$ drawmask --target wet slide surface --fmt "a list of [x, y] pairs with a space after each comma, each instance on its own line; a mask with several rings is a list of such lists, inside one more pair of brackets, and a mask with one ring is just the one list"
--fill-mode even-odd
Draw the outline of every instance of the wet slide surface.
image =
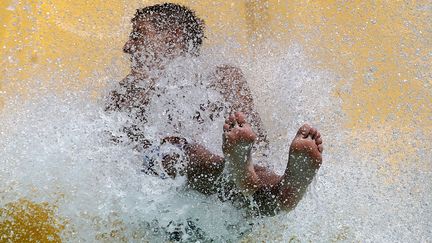
[[289, 240], [326, 242], [333, 241], [399, 242], [432, 240], [431, 182], [432, 164], [432, 42], [432, 3], [428, 1], [407, 2], [397, 1], [359, 1], [331, 3], [324, 1], [179, 1], [193, 9], [207, 22], [207, 34], [203, 54], [211, 64], [232, 63], [241, 68], [247, 78], [272, 143], [271, 165], [281, 172], [287, 159], [287, 146], [299, 126], [307, 121], [319, 128], [325, 139], [324, 164], [308, 194], [294, 211], [271, 218], [256, 219], [244, 218], [241, 212], [230, 205], [182, 189], [182, 180], [164, 181], [137, 174], [134, 165], [138, 157], [126, 148], [109, 146], [98, 134], [106, 128], [116, 128], [118, 120], [106, 117], [101, 110], [105, 92], [128, 73], [128, 59], [121, 51], [130, 31], [130, 20], [136, 8], [156, 1], [80, 1], [57, 0], [40, 2], [7, 0], [0, 3], [0, 53], [1, 57], [0, 96], [0, 239], [71, 241], [121, 241], [194, 239], [255, 241], [259, 239], [284, 243]]

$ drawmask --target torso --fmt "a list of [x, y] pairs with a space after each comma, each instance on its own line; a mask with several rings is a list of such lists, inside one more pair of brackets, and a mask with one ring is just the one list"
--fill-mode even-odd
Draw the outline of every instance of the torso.
[[[225, 77], [226, 73], [237, 72], [237, 69], [221, 67], [214, 72], [202, 75], [188, 75], [188, 77], [176, 77], [156, 80], [152, 79], [137, 79], [130, 75], [121, 82], [117, 90], [112, 92], [106, 110], [111, 111], [124, 112], [131, 120], [130, 125], [126, 125], [124, 129], [130, 141], [136, 144], [138, 149], [150, 147], [165, 137], [170, 136], [177, 136], [185, 138], [190, 141], [197, 142], [216, 154], [222, 155], [222, 128], [225, 118], [229, 113], [240, 110], [248, 114], [252, 121], [258, 129], [258, 134], [265, 143], [265, 133], [262, 128], [260, 119], [253, 107], [253, 103], [250, 92], [245, 83], [240, 85], [230, 82], [231, 74]], [[221, 176], [223, 186], [221, 186], [218, 195], [221, 200], [232, 200], [241, 207], [249, 205], [250, 201], [235, 190], [232, 183], [228, 183]], [[239, 93], [246, 94], [238, 103]], [[258, 197], [269, 192], [255, 193]]]
[[188, 75], [187, 82], [178, 82], [178, 78], [171, 79], [149, 80], [144, 79], [138, 80], [130, 75], [124, 79], [116, 90], [112, 92], [106, 109], [110, 111], [115, 111], [124, 112], [132, 121], [130, 126], [124, 128], [130, 140], [139, 142], [146, 144], [157, 141], [168, 136], [176, 136], [183, 137], [190, 141], [195, 141], [200, 143], [217, 153], [220, 154], [222, 131], [222, 127], [226, 116], [231, 110], [231, 105], [216, 87], [213, 82], [212, 74], [205, 75]]
[[144, 115], [146, 123], [144, 131], [148, 137], [154, 140], [159, 140], [168, 136], [176, 136], [185, 138], [189, 141], [198, 142], [206, 147], [216, 153], [220, 153], [223, 121], [230, 109], [231, 104], [222, 98], [224, 97], [207, 82], [208, 77], [189, 77], [187, 82], [179, 84], [174, 80], [161, 80], [157, 84], [152, 92]]
[[131, 119], [130, 123], [124, 127], [124, 131], [131, 142], [135, 143], [137, 148], [147, 147], [155, 143], [159, 143], [161, 139], [167, 136], [177, 136], [185, 138], [190, 141], [199, 143], [215, 154], [222, 155], [222, 129], [226, 116], [235, 111], [241, 111], [246, 114], [258, 136], [258, 142], [253, 151], [259, 151], [256, 157], [265, 156], [267, 149], [266, 135], [261, 121], [258, 114], [255, 110], [251, 93], [240, 69], [225, 65], [208, 72], [204, 72], [195, 68], [185, 72], [183, 67], [175, 69], [173, 73], [169, 73], [158, 78], [140, 78], [130, 75], [120, 82], [118, 88], [111, 93], [106, 110], [123, 112]]

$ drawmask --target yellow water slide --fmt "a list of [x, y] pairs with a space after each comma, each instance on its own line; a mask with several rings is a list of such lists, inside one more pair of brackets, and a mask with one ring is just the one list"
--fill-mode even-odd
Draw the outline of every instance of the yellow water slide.
[[[397, 178], [399, 166], [415, 155], [419, 145], [431, 149], [432, 119], [432, 11], [430, 1], [319, 1], [241, 0], [237, 1], [185, 0], [179, 2], [191, 7], [205, 20], [209, 31], [205, 44], [209, 46], [216, 45], [231, 37], [236, 39], [243, 47], [253, 47], [269, 40], [277, 42], [282, 46], [295, 42], [303, 46], [307, 56], [323, 68], [337, 74], [333, 95], [341, 100], [344, 117], [343, 126], [355, 137], [360, 138], [359, 151], [366, 153], [378, 149], [380, 153], [387, 154], [388, 162], [394, 165], [390, 175]], [[1, 58], [0, 101], [19, 93], [24, 99], [35, 85], [43, 86], [54, 83], [52, 78], [64, 75], [61, 82], [56, 83], [59, 92], [91, 86], [96, 90], [105, 84], [96, 78], [113, 71], [111, 67], [116, 66], [114, 74], [110, 73], [111, 77], [122, 78], [128, 71], [128, 62], [122, 54], [122, 46], [127, 38], [130, 27], [130, 19], [136, 8], [160, 1], [116, 0], [50, 0], [44, 1], [22, 0], [1, 0], [0, 5], [0, 54]], [[50, 219], [51, 211], [43, 212], [44, 205], [29, 207], [37, 209], [38, 215], [28, 219], [36, 222]], [[30, 234], [28, 230], [13, 228], [16, 233]], [[414, 135], [417, 130], [422, 130], [423, 138]], [[397, 139], [389, 135], [395, 131], [400, 134]], [[42, 240], [48, 235], [35, 234]], [[16, 204], [32, 204], [27, 201], [21, 201]], [[1, 224], [0, 230], [11, 229]]]

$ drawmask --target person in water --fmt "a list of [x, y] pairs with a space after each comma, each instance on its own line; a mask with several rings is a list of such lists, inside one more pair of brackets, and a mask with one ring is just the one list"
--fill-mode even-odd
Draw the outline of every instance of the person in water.
[[[169, 123], [176, 122], [179, 134], [163, 137], [159, 143], [176, 145], [185, 155], [186, 159], [181, 160], [178, 154], [163, 155], [162, 162], [164, 173], [172, 177], [183, 174], [187, 177], [187, 186], [205, 194], [225, 194], [220, 198], [236, 200], [231, 194], [227, 196], [226, 188], [236, 191], [236, 195], [254, 202], [262, 214], [273, 214], [282, 210], [290, 211], [298, 204], [321, 165], [323, 148], [321, 134], [314, 128], [306, 124], [300, 127], [289, 148], [289, 159], [284, 174], [280, 175], [254, 161], [254, 152], [267, 147], [266, 133], [259, 115], [255, 108], [251, 92], [241, 70], [233, 66], [223, 65], [215, 68], [207, 88], [209, 92], [219, 92], [222, 102], [199, 107], [197, 116], [189, 117], [190, 121], [200, 125], [201, 113], [205, 110], [212, 120], [222, 109], [226, 119], [222, 117], [223, 131], [221, 128], [223, 156], [213, 153], [198, 141], [191, 141], [182, 136], [181, 124], [168, 115]], [[145, 124], [149, 106], [154, 102], [159, 102], [157, 93], [159, 77], [172, 60], [181, 57], [191, 57], [198, 56], [204, 37], [204, 22], [196, 16], [194, 12], [185, 6], [169, 3], [165, 3], [138, 9], [131, 21], [133, 28], [128, 41], [124, 45], [123, 51], [131, 56], [131, 73], [119, 83], [118, 88], [110, 92], [105, 110], [112, 112], [124, 112], [134, 119], [135, 123], [124, 128], [129, 139], [134, 141], [143, 151], [155, 145], [147, 139], [139, 124]], [[159, 173], [152, 169], [155, 164], [147, 163], [146, 173]], [[183, 170], [177, 165], [183, 164]]]

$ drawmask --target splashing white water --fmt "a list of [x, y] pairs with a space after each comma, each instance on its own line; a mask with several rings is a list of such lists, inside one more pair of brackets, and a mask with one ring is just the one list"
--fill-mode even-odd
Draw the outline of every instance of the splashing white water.
[[[357, 157], [350, 152], [353, 148], [346, 145], [347, 133], [341, 129], [342, 118], [338, 100], [332, 99], [332, 74], [309, 66], [299, 47], [293, 47], [283, 54], [271, 57], [263, 54], [254, 62], [241, 61], [237, 63], [243, 70], [251, 85], [256, 103], [270, 135], [272, 154], [268, 165], [273, 165], [279, 172], [283, 170], [288, 157], [288, 145], [297, 128], [304, 122], [310, 122], [321, 130], [326, 144], [324, 162], [311, 191], [293, 212], [267, 218], [253, 219], [246, 217], [241, 209], [237, 209], [228, 202], [221, 202], [214, 196], [209, 197], [184, 189], [184, 178], [164, 180], [141, 173], [142, 156], [129, 145], [110, 143], [105, 131], [118, 131], [128, 118], [122, 115], [109, 115], [104, 112], [103, 100], [93, 101], [88, 93], [70, 93], [60, 96], [49, 92], [42, 95], [36, 90], [36, 98], [23, 102], [19, 97], [7, 100], [1, 119], [0, 138], [0, 190], [2, 198], [0, 206], [22, 197], [30, 198], [35, 201], [47, 201], [59, 205], [59, 216], [69, 219], [68, 230], [76, 233], [62, 236], [68, 241], [104, 239], [115, 228], [129, 241], [147, 240], [152, 241], [181, 240], [186, 241], [234, 241], [245, 239], [285, 242], [291, 240], [324, 242], [341, 240], [352, 241], [428, 241], [431, 237], [430, 182], [430, 171], [417, 172], [413, 164], [404, 171], [399, 185], [388, 185], [377, 175], [378, 163], [369, 163], [369, 159]], [[190, 82], [197, 72], [205, 77], [219, 63], [213, 52], [201, 55], [203, 60], [213, 60], [187, 69], [190, 65], [179, 64], [170, 71], [176, 79], [176, 85]], [[194, 135], [215, 150], [220, 149], [221, 129], [213, 124], [210, 129]], [[190, 86], [189, 98], [178, 98], [177, 107], [184, 108], [187, 115], [189, 102], [200, 104], [202, 87]], [[160, 124], [156, 126], [159, 110], [167, 107], [163, 100], [152, 108], [154, 129], [159, 132], [166, 125]], [[421, 192], [414, 195], [411, 189], [415, 187]], [[188, 131], [192, 133], [197, 130], [190, 127]]]

